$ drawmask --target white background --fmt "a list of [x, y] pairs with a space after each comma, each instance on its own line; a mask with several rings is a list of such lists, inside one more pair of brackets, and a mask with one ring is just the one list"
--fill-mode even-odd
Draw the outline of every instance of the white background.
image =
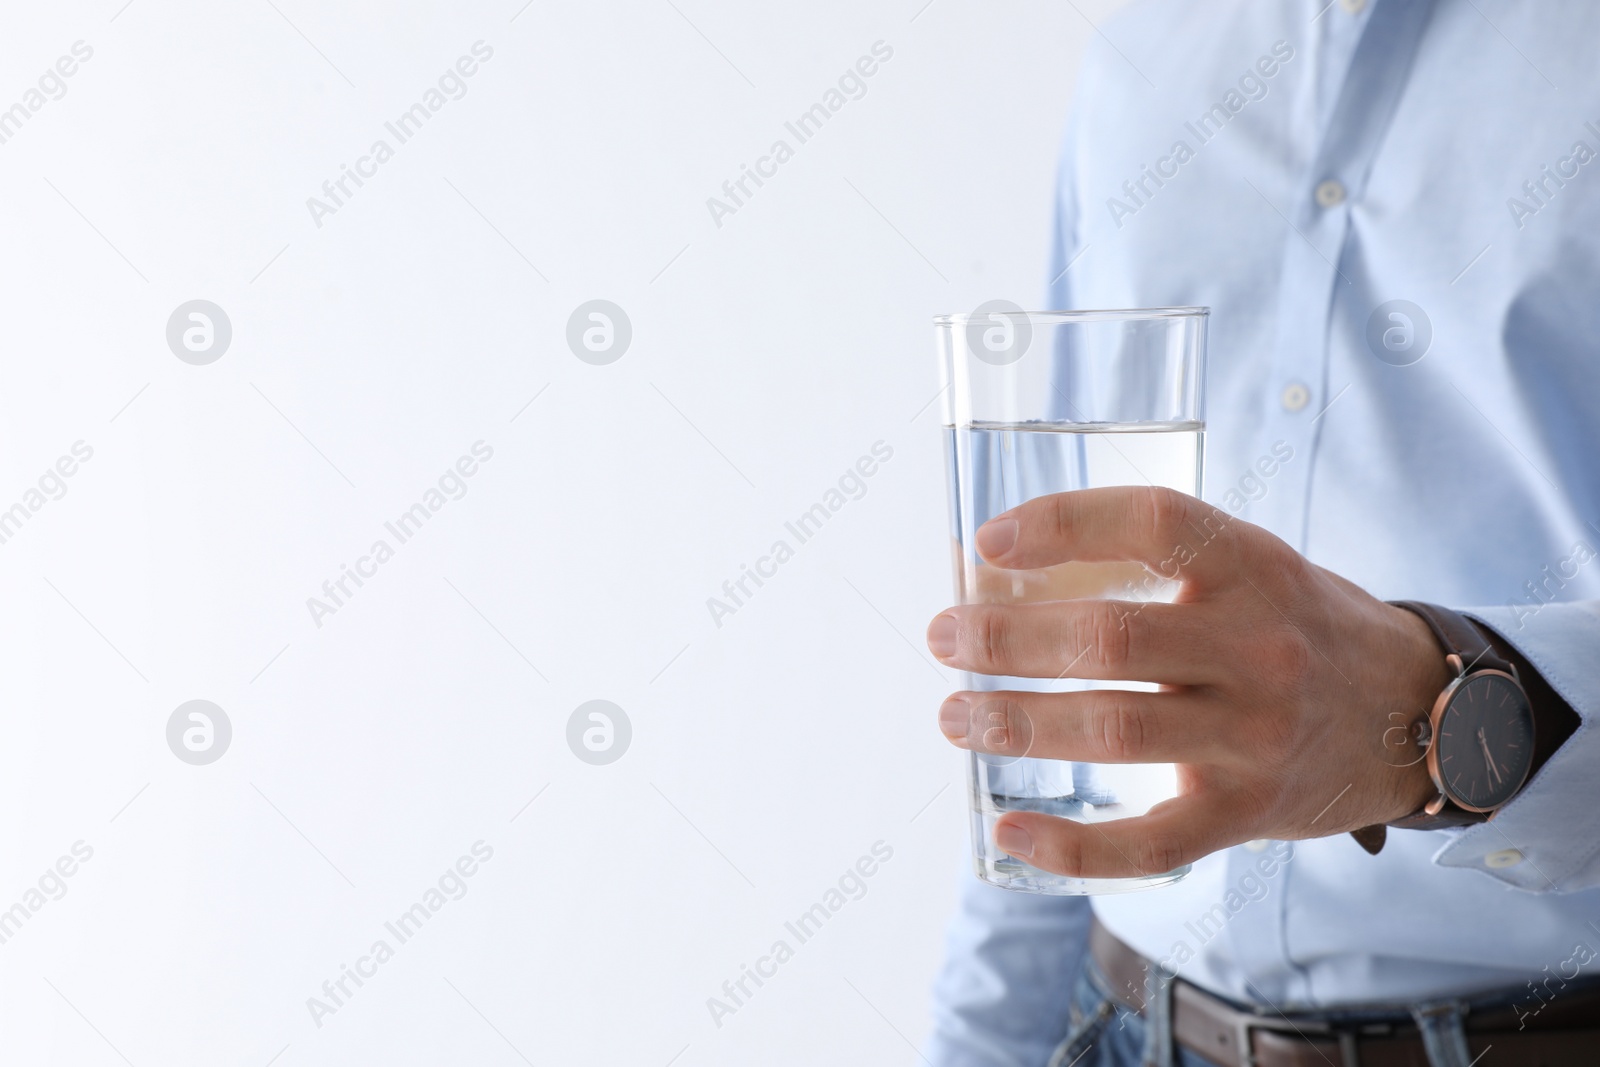
[[[949, 556], [930, 317], [1002, 296], [1032, 306], [1043, 289], [1055, 155], [1080, 52], [1110, 5], [958, 0], [571, 3], [101, 0], [6, 6], [0, 26], [0, 108], [10, 107], [79, 39], [94, 55], [0, 150], [4, 359], [0, 393], [0, 509], [12, 506], [80, 439], [94, 454], [0, 549], [1, 909], [14, 905], [79, 840], [94, 854], [0, 949], [0, 1060], [7, 1064], [785, 1064], [913, 1062], [928, 1033], [927, 994], [967, 850], [957, 759], [933, 724], [950, 679], [925, 655], [923, 627], [949, 599]], [[306, 1003], [480, 839], [495, 851], [467, 886], [319, 1028]], [[306, 605], [480, 439], [495, 453], [448, 506], [319, 628]], [[358, 156], [479, 39], [494, 57], [320, 229], [305, 202]], [[880, 39], [894, 56], [746, 205], [716, 227], [705, 201], [755, 159]], [[881, 439], [894, 457], [720, 629], [705, 605]], [[705, 1002], [758, 957], [880, 839], [894, 856], [745, 1006], [716, 1026]], [[232, 320], [232, 346], [210, 366], [181, 363], [164, 339], [172, 310], [195, 297], [217, 302]], [[593, 297], [625, 308], [634, 340], [618, 363], [592, 367], [567, 350], [567, 317]], [[634, 740], [620, 762], [589, 767], [567, 748], [568, 715], [597, 697], [627, 710]], [[168, 716], [196, 697], [225, 708], [235, 736], [217, 763], [190, 767], [166, 746]]]

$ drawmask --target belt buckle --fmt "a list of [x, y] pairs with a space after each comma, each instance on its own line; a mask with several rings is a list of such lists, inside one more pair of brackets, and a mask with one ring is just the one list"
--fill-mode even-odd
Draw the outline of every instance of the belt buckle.
[[1248, 1014], [1241, 1013], [1236, 1024], [1236, 1034], [1235, 1041], [1239, 1055], [1240, 1067], [1259, 1067], [1253, 1048], [1253, 1032], [1257, 1025], [1258, 1021], [1256, 1017]]
[[1343, 1067], [1361, 1067], [1357, 1047], [1358, 1030], [1307, 1020], [1297, 1024], [1286, 1018], [1280, 1023], [1257, 1014], [1241, 1013], [1236, 1024], [1236, 1045], [1238, 1049], [1241, 1067], [1260, 1067], [1253, 1048], [1253, 1033], [1257, 1030], [1279, 1033], [1292, 1033], [1302, 1038], [1333, 1036], [1337, 1039]]
[[1256, 1063], [1256, 1046], [1250, 1036], [1254, 1021], [1253, 1017], [1240, 1013], [1234, 1025], [1234, 1044], [1238, 1049], [1238, 1067], [1259, 1067]]

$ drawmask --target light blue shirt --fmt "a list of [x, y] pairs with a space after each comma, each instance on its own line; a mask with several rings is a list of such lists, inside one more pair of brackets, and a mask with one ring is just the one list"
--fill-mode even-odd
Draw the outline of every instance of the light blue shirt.
[[1540, 1005], [1530, 987], [1600, 968], [1600, 524], [1600, 5], [1489, 0], [1235, 0], [1138, 2], [1101, 27], [1087, 54], [1062, 154], [1050, 307], [1211, 306], [1205, 496], [1384, 599], [1415, 598], [1466, 609], [1510, 639], [1581, 717], [1584, 723], [1494, 822], [1460, 831], [1394, 831], [1376, 858], [1345, 837], [1234, 848], [1204, 859], [1174, 888], [1092, 899], [1026, 897], [966, 878], [935, 997], [936, 1032], [928, 1055], [934, 1064], [1041, 1065], [1066, 1031], [1070, 986], [1079, 971], [1090, 909], [1120, 938], [1211, 991], [1284, 1009], [1522, 988], [1527, 1012]]

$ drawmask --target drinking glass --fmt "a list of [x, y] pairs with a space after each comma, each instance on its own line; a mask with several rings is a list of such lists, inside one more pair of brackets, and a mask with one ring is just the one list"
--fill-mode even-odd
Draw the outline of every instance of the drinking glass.
[[[1004, 569], [984, 562], [976, 553], [974, 534], [987, 520], [1036, 497], [1085, 488], [1156, 485], [1199, 496], [1203, 455], [1203, 386], [1207, 307], [1029, 312], [997, 300], [973, 312], [934, 319], [943, 377], [943, 414], [957, 602], [1010, 604], [1090, 598], [1143, 602], [1172, 600], [1179, 584], [1136, 562], [1068, 562], [1033, 570]], [[1074, 878], [1045, 872], [999, 850], [992, 839], [996, 818], [1008, 811], [1042, 812], [1088, 824], [1140, 815], [1177, 792], [1173, 764], [1100, 764], [969, 752], [969, 795], [975, 871], [982, 880], [1011, 890], [1058, 895], [1125, 892], [1177, 882], [1190, 868], [1115, 879]], [[962, 686], [978, 693], [1002, 690], [1052, 692], [1105, 688], [1153, 691], [1155, 684], [993, 676], [967, 672]]]

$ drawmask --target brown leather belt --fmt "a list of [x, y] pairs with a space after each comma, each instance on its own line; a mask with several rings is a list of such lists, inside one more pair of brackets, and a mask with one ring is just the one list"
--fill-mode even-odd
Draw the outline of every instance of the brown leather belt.
[[[1429, 1067], [1421, 1036], [1407, 1012], [1332, 1025], [1313, 1016], [1243, 1010], [1181, 979], [1172, 983], [1172, 1029], [1177, 1044], [1224, 1067]], [[1464, 1024], [1472, 1056], [1495, 1050], [1483, 1063], [1513, 1067], [1594, 1067], [1600, 1063], [1600, 988], [1591, 985], [1581, 989], [1562, 990], [1542, 1002], [1530, 991], [1520, 1015], [1509, 1005], [1470, 1013]], [[1113, 997], [1129, 1009], [1142, 1012], [1147, 960], [1094, 921], [1089, 938], [1091, 955], [1108, 981]]]

